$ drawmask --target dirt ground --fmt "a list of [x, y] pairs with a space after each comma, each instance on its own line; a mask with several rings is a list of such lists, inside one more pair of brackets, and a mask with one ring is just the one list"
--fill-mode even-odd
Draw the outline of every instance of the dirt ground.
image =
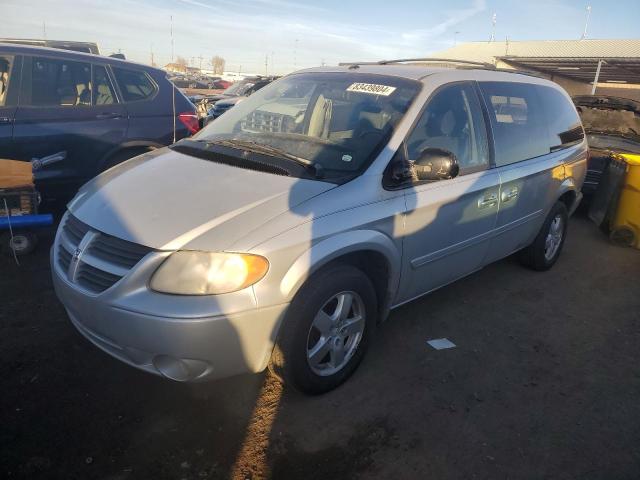
[[[640, 251], [610, 246], [600, 232], [582, 216], [573, 220], [565, 250], [552, 272], [532, 273], [510, 258], [397, 310], [380, 329], [361, 367], [344, 386], [324, 396], [308, 397], [282, 388], [265, 374], [239, 377], [199, 386], [173, 383], [130, 368], [98, 350], [75, 331], [53, 293], [48, 262], [48, 236], [35, 254], [23, 259], [20, 268], [4, 257], [0, 262], [0, 476], [9, 479], [195, 479], [218, 478], [336, 479], [346, 478], [389, 479], [640, 479]], [[427, 339], [450, 338], [458, 347], [437, 352], [426, 344]]]

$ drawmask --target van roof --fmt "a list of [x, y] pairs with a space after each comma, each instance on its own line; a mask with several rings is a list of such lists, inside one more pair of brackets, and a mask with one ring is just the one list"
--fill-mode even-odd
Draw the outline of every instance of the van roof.
[[451, 80], [466, 78], [476, 78], [480, 80], [513, 81], [517, 80], [522, 82], [531, 83], [557, 85], [537, 75], [526, 72], [514, 71], [492, 68], [488, 65], [485, 67], [479, 64], [475, 65], [464, 65], [456, 67], [443, 66], [448, 62], [442, 61], [432, 65], [416, 63], [362, 63], [344, 64], [337, 66], [316, 67], [302, 70], [294, 73], [320, 72], [333, 73], [362, 73], [394, 76], [421, 81], [427, 77], [435, 75], [446, 77]]
[[21, 54], [32, 55], [42, 55], [50, 57], [68, 58], [70, 59], [83, 60], [94, 63], [122, 64], [124, 66], [133, 66], [163, 73], [160, 69], [139, 63], [106, 56], [55, 48], [8, 43], [0, 43], [0, 53], [19, 55]]

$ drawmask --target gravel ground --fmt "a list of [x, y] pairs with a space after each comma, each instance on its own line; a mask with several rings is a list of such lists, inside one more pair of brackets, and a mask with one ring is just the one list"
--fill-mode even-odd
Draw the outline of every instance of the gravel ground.
[[[281, 478], [304, 479], [370, 478], [499, 479], [640, 479], [640, 251], [610, 246], [600, 232], [583, 217], [573, 219], [565, 249], [557, 265], [548, 273], [530, 272], [509, 258], [395, 311], [381, 327], [361, 367], [343, 387], [322, 397], [307, 397], [282, 387], [265, 374], [239, 377], [204, 385], [183, 385], [145, 374], [118, 362], [89, 344], [73, 329], [52, 290], [48, 260], [49, 234], [36, 253], [23, 259], [19, 268], [8, 259], [0, 259], [0, 471], [2, 478], [127, 479]], [[426, 344], [427, 339], [450, 338], [458, 347], [437, 352]]]

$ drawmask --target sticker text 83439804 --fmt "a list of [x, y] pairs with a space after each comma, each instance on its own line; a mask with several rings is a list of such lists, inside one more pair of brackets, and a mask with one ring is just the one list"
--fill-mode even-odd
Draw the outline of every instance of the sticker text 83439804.
[[394, 87], [383, 85], [363, 83], [352, 83], [345, 91], [353, 92], [366, 93], [376, 95], [388, 96], [396, 90], [396, 87]]

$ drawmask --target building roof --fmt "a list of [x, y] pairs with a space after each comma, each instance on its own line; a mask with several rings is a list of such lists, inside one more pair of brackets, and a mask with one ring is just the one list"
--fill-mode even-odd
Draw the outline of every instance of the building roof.
[[640, 40], [584, 40], [513, 41], [487, 42], [471, 42], [458, 45], [433, 55], [439, 57], [487, 62], [496, 64], [500, 61], [506, 62], [516, 68], [540, 72], [550, 75], [560, 75], [584, 82], [593, 81], [600, 62], [599, 82], [640, 84]]
[[586, 39], [584, 40], [560, 40], [471, 42], [463, 43], [443, 51], [437, 52], [434, 57], [492, 62], [499, 58], [506, 57], [586, 58], [640, 58], [640, 40], [606, 40]]

